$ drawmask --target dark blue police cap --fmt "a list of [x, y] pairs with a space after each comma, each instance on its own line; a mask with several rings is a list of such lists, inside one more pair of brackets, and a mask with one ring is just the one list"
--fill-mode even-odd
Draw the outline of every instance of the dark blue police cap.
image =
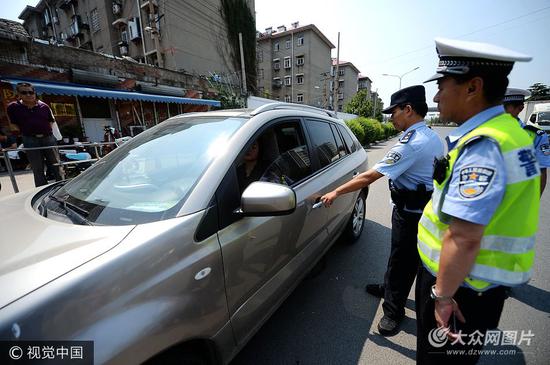
[[396, 107], [402, 105], [412, 103], [426, 103], [425, 90], [424, 86], [420, 85], [417, 85], [409, 87], [400, 90], [391, 95], [391, 99], [390, 106], [381, 111], [386, 114], [391, 114], [392, 110]]

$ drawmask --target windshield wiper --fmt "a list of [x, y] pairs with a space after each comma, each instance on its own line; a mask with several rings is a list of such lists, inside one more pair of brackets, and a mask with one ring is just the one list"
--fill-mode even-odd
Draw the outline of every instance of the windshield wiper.
[[89, 214], [87, 211], [71, 203], [69, 203], [64, 199], [59, 198], [54, 195], [51, 195], [47, 198], [54, 201], [60, 205], [65, 210], [65, 214], [75, 223], [85, 225], [92, 225], [90, 221], [85, 217]]

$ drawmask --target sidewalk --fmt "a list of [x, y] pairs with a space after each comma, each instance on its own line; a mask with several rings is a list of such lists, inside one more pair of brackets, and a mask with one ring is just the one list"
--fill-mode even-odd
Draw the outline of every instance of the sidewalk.
[[[20, 192], [34, 188], [34, 181], [33, 174], [31, 170], [26, 170], [24, 171], [17, 171], [14, 173], [17, 184]], [[0, 191], [0, 198], [15, 194], [14, 192], [10, 178], [7, 172], [0, 172], [0, 180], [2, 187]]]

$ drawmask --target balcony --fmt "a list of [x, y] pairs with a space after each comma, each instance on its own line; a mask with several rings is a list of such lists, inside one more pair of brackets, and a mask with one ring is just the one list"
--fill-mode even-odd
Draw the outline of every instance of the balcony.
[[112, 26], [118, 29], [125, 27], [128, 25], [128, 19], [123, 17], [116, 19], [112, 24]]
[[150, 11], [150, 4], [152, 4], [153, 8], [153, 13], [156, 13], [158, 9], [158, 4], [157, 0], [143, 0], [140, 6], [140, 7], [143, 11], [148, 12]]
[[64, 0], [59, 4], [59, 8], [64, 9], [62, 10], [67, 10], [71, 8], [73, 6], [71, 5], [76, 5], [78, 1], [76, 0]]

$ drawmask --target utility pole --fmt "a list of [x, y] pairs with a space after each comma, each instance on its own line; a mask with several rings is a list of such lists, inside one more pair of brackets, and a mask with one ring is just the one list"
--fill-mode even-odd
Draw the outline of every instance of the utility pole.
[[373, 94], [374, 98], [373, 97], [374, 101], [373, 116], [374, 119], [376, 116], [376, 110], [377, 106], [378, 92], [377, 94], [378, 89], [376, 89], [374, 96]]
[[[157, 57], [158, 67], [163, 68], [164, 68], [164, 65], [161, 52], [160, 51], [159, 32], [156, 25], [157, 19], [157, 18], [153, 16], [155, 15], [153, 2], [149, 0], [149, 6], [151, 25], [151, 34], [154, 41], [156, 52]], [[139, 7], [138, 10], [139, 12]]]
[[[144, 30], [142, 18], [141, 13], [141, 11], [139, 0], [136, 0], [137, 9], [140, 9], [138, 12], [138, 16], [140, 29], [142, 32], [142, 36], [144, 37], [144, 34], [143, 35]], [[142, 44], [143, 55], [144, 63], [147, 64], [147, 54], [145, 46], [145, 38], [144, 38], [143, 38], [141, 42]]]
[[340, 41], [340, 32], [338, 32], [337, 52], [336, 65], [333, 82], [333, 110], [337, 112], [337, 103], [338, 81], [339, 65], [339, 61]]
[[239, 38], [240, 54], [241, 62], [242, 82], [242, 93], [243, 95], [247, 95], [246, 75], [245, 70], [244, 55], [243, 48], [242, 33], [239, 33]]

